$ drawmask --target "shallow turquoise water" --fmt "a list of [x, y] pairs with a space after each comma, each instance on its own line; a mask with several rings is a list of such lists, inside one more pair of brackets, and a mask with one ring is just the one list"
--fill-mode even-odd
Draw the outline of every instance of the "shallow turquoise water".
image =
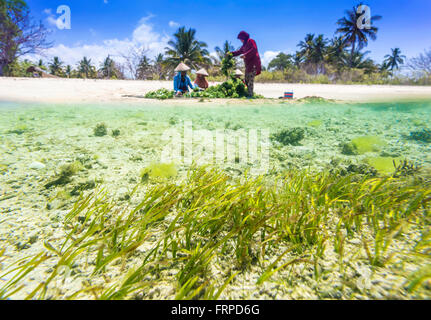
[[[291, 166], [324, 168], [334, 158], [361, 160], [361, 157], [350, 157], [340, 154], [340, 143], [347, 142], [354, 137], [371, 135], [381, 137], [388, 145], [372, 156], [389, 156], [406, 158], [422, 165], [431, 165], [430, 144], [408, 139], [411, 132], [429, 129], [431, 121], [431, 102], [364, 104], [294, 105], [286, 104], [254, 106], [238, 105], [219, 105], [198, 107], [155, 105], [147, 106], [137, 105], [35, 105], [3, 102], [0, 106], [0, 129], [3, 151], [0, 162], [8, 165], [15, 159], [27, 159], [45, 157], [47, 152], [52, 160], [57, 158], [58, 154], [68, 151], [71, 159], [81, 148], [105, 158], [118, 158], [119, 152], [135, 156], [140, 152], [143, 164], [158, 160], [163, 147], [162, 133], [171, 127], [182, 133], [184, 121], [191, 123], [194, 131], [205, 130], [233, 130], [266, 129], [272, 134], [284, 129], [298, 127], [305, 129], [306, 135], [300, 146], [278, 147], [270, 146], [270, 157], [272, 165], [287, 167]], [[108, 128], [108, 136], [100, 138], [94, 137], [93, 130], [98, 123], [105, 123]], [[114, 140], [109, 134], [113, 129], [119, 129], [122, 135]], [[66, 157], [58, 157], [59, 161]]]
[[[0, 213], [4, 223], [0, 233], [0, 238], [15, 258], [43, 250], [43, 238], [58, 246], [65, 237], [59, 227], [61, 221], [78, 199], [80, 187], [87, 186], [84, 192], [91, 192], [101, 186], [106, 190], [110, 200], [122, 205], [130, 205], [126, 196], [138, 185], [143, 186], [143, 193], [147, 185], [141, 183], [141, 171], [153, 162], [161, 162], [161, 156], [166, 143], [162, 136], [168, 130], [173, 130], [183, 137], [185, 123], [190, 123], [193, 134], [193, 148], [201, 142], [195, 143], [205, 131], [211, 134], [219, 130], [231, 135], [241, 131], [250, 133], [254, 129], [276, 133], [289, 128], [304, 128], [305, 136], [298, 146], [284, 146], [272, 141], [267, 141], [269, 153], [269, 173], [296, 168], [310, 168], [316, 170], [332, 169], [340, 162], [363, 163], [368, 157], [405, 158], [425, 167], [431, 167], [431, 155], [430, 144], [409, 139], [411, 132], [430, 129], [431, 117], [431, 103], [425, 102], [408, 103], [307, 105], [273, 104], [248, 106], [244, 105], [221, 105], [194, 107], [168, 106], [164, 104], [147, 106], [137, 105], [38, 105], [2, 102], [0, 107]], [[344, 155], [340, 144], [362, 136], [376, 136], [386, 143], [379, 148], [363, 155]], [[84, 166], [65, 184], [47, 188], [46, 183], [53, 181], [63, 166], [78, 161]], [[221, 164], [222, 168], [232, 173], [241, 173], [257, 164], [239, 162]], [[16, 245], [35, 234], [41, 238], [28, 249], [18, 250]], [[100, 122], [107, 126], [107, 134], [101, 137], [95, 136], [94, 130]], [[180, 162], [178, 166], [180, 177], [187, 172], [189, 165]], [[401, 278], [399, 286], [404, 286], [405, 281], [397, 265], [394, 272]], [[251, 292], [259, 292], [254, 281], [248, 284]], [[391, 271], [379, 268], [383, 274], [386, 282]], [[302, 291], [304, 284], [304, 277], [296, 278]], [[119, 129], [119, 137], [112, 136], [112, 131]], [[203, 144], [204, 153], [211, 149]], [[418, 269], [415, 264], [408, 274]], [[292, 298], [308, 298], [302, 294]], [[328, 280], [330, 290], [335, 286]], [[40, 281], [40, 274], [33, 283]], [[334, 269], [327, 272], [335, 275]], [[241, 287], [245, 283], [240, 277]], [[250, 281], [248, 274], [244, 281]], [[411, 233], [406, 237], [411, 241]]]

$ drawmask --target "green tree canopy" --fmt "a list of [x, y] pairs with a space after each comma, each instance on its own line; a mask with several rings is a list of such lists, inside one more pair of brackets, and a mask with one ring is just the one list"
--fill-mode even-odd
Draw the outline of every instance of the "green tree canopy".
[[268, 65], [268, 70], [274, 69], [273, 70], [283, 71], [293, 66], [294, 65], [293, 56], [289, 54], [281, 53], [279, 53]]
[[323, 34], [318, 35], [317, 37], [313, 34], [307, 34], [304, 40], [298, 44], [300, 54], [303, 60], [303, 63], [310, 67], [313, 73], [321, 73], [323, 70], [324, 63], [327, 50], [328, 41]]
[[111, 59], [109, 55], [108, 57], [106, 57], [104, 61], [101, 63], [99, 71], [102, 77], [105, 78], [110, 79], [114, 77], [115, 78], [118, 76], [116, 66], [114, 60]]
[[30, 11], [25, 1], [21, 0], [0, 0], [0, 77], [4, 72], [6, 67], [11, 64], [20, 57], [29, 54], [39, 53], [42, 50], [51, 46], [51, 44], [45, 40], [48, 32], [42, 23], [37, 24], [33, 22], [30, 16]]
[[404, 64], [404, 60], [406, 59], [406, 56], [402, 55], [401, 52], [400, 48], [393, 48], [395, 49], [391, 49], [391, 54], [386, 55], [385, 58], [384, 63], [388, 68], [388, 69], [392, 71], [395, 69], [399, 69], [399, 66], [403, 64]]
[[209, 57], [209, 53], [207, 49], [207, 44], [204, 42], [196, 40], [196, 30], [191, 28], [187, 30], [185, 27], [181, 27], [174, 35], [175, 39], [168, 42], [169, 47], [166, 48], [167, 61], [172, 68], [181, 62], [183, 62], [190, 67], [195, 69], [199, 68], [199, 65], [210, 65], [211, 61]]
[[81, 78], [95, 78], [96, 76], [96, 74], [95, 67], [92, 65], [91, 60], [84, 56], [82, 60], [78, 62], [78, 73]]
[[63, 72], [62, 66], [63, 68], [63, 63], [64, 62], [60, 61], [59, 57], [54, 57], [51, 63], [49, 63], [49, 68], [50, 72], [52, 75], [61, 76]]

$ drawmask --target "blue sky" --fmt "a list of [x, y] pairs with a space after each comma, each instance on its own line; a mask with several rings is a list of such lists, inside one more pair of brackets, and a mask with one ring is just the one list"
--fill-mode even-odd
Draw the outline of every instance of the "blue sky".
[[[163, 51], [167, 43], [179, 25], [197, 29], [197, 38], [207, 43], [210, 51], [214, 51], [214, 47], [221, 44], [226, 40], [230, 40], [234, 46], [239, 47], [241, 43], [235, 38], [240, 30], [247, 30], [257, 42], [261, 54], [265, 64], [280, 51], [291, 53], [297, 49], [297, 44], [309, 33], [323, 34], [328, 37], [334, 36], [337, 20], [343, 16], [346, 9], [350, 9], [359, 1], [345, 0], [330, 1], [310, 0], [258, 1], [254, 0], [226, 1], [206, 1], [130, 0], [28, 0], [32, 14], [35, 18], [43, 21], [52, 31], [50, 38], [55, 42], [54, 47], [47, 52], [46, 59], [58, 55], [65, 63], [74, 64], [85, 54], [97, 63], [108, 54], [120, 57], [122, 53], [129, 51], [131, 46], [147, 48], [150, 58]], [[372, 15], [379, 14], [384, 18], [376, 23], [379, 28], [378, 40], [370, 43], [366, 50], [371, 50], [370, 57], [380, 62], [390, 49], [398, 46], [407, 57], [412, 57], [431, 47], [431, 0], [370, 0], [364, 2], [371, 7]], [[72, 30], [60, 30], [55, 27], [56, 11], [59, 5], [67, 5], [71, 8], [72, 18]]]

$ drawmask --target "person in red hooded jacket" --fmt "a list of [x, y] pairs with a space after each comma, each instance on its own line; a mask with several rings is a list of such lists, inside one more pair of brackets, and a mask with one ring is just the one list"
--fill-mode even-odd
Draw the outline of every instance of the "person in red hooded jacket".
[[249, 96], [253, 98], [254, 92], [254, 79], [257, 75], [261, 74], [261, 61], [257, 46], [255, 40], [251, 39], [249, 34], [245, 31], [241, 31], [238, 36], [238, 39], [242, 41], [243, 45], [239, 50], [232, 52], [233, 56], [237, 56], [241, 55], [244, 60], [246, 69], [245, 76], [245, 80], [248, 90]]

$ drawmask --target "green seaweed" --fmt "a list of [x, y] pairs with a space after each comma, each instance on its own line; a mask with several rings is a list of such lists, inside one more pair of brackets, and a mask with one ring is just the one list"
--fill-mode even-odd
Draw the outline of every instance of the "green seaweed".
[[290, 129], [286, 129], [272, 135], [271, 139], [276, 141], [284, 145], [289, 145], [298, 146], [300, 145], [300, 141], [304, 139], [305, 135], [305, 130], [301, 128], [294, 128]]
[[14, 128], [14, 129], [7, 131], [7, 133], [12, 134], [22, 135], [23, 134], [31, 130], [30, 129], [27, 125], [22, 124], [24, 125], [19, 125]]
[[358, 137], [351, 140], [351, 142], [341, 144], [341, 152], [346, 155], [358, 155], [370, 152], [379, 152], [382, 146], [386, 145], [386, 142], [377, 136], [361, 136], [363, 137]]
[[112, 136], [115, 137], [119, 137], [121, 135], [121, 131], [119, 129], [116, 129], [112, 130]]
[[323, 121], [319, 120], [314, 120], [309, 122], [308, 121], [307, 126], [308, 126], [316, 128], [321, 126], [323, 123]]
[[178, 171], [175, 164], [173, 163], [151, 163], [149, 166], [142, 170], [140, 175], [143, 182], [145, 182], [149, 180], [147, 179], [158, 180], [166, 180], [170, 178], [176, 177], [178, 175]]
[[179, 120], [175, 117], [171, 117], [169, 120], [169, 124], [171, 125], [175, 125], [179, 123]]
[[331, 162], [331, 164], [335, 167], [329, 172], [336, 174], [338, 174], [342, 176], [345, 176], [353, 174], [371, 176], [376, 176], [378, 172], [375, 168], [366, 163], [354, 164], [356, 163], [349, 163], [343, 164], [335, 163]]
[[155, 91], [149, 92], [145, 95], [145, 98], [150, 99], [156, 99], [163, 100], [170, 99], [174, 98], [175, 94], [175, 92], [164, 88], [160, 89]]
[[[408, 179], [348, 175], [343, 177], [326, 172], [312, 173], [306, 170], [290, 170], [283, 175], [267, 179], [263, 177], [234, 179], [225, 173], [207, 168], [199, 168], [191, 170], [184, 181], [173, 183], [163, 181], [134, 196], [141, 199], [136, 203], [121, 207], [106, 192], [95, 191], [79, 198], [64, 219], [63, 224], [66, 235], [58, 245], [44, 241], [44, 252], [21, 260], [0, 270], [0, 278], [8, 278], [0, 287], [0, 299], [16, 298], [16, 294], [26, 289], [25, 284], [37, 271], [41, 275], [40, 284], [30, 293], [21, 292], [26, 299], [152, 299], [151, 288], [173, 282], [173, 291], [162, 298], [195, 299], [228, 299], [243, 281], [252, 288], [247, 293], [269, 281], [286, 281], [291, 289], [303, 288], [305, 273], [317, 278], [324, 275], [319, 265], [325, 265], [326, 274], [337, 270], [332, 267], [334, 254], [341, 270], [346, 267], [344, 262], [355, 258], [367, 267], [395, 267], [392, 257], [397, 254], [397, 264], [412, 263], [427, 265], [427, 249], [430, 201], [431, 191], [428, 185], [422, 185]], [[81, 272], [93, 283], [81, 287], [69, 286], [61, 287], [61, 280], [65, 280], [64, 267]], [[427, 291], [422, 291], [421, 286], [429, 277], [429, 267], [425, 271], [412, 275], [409, 290], [418, 292], [403, 298], [427, 297]], [[410, 238], [409, 227], [423, 226], [421, 245]], [[326, 294], [320, 291], [332, 285], [330, 281], [309, 288], [320, 298]], [[49, 258], [50, 273], [42, 272], [38, 265]], [[347, 291], [340, 290], [340, 298], [356, 298]], [[224, 260], [225, 271], [220, 272], [214, 264]], [[400, 255], [399, 244], [391, 244], [395, 235], [404, 247]], [[121, 273], [113, 277], [111, 269], [116, 266], [121, 266]], [[344, 248], [344, 244], [356, 239], [358, 244]], [[328, 239], [333, 239], [334, 248], [324, 246]], [[256, 275], [251, 281], [246, 278], [251, 272]], [[370, 292], [360, 292], [368, 298], [373, 298]], [[352, 279], [342, 278], [347, 283]], [[215, 287], [220, 288], [215, 296]], [[0, 259], [4, 251], [0, 250]]]
[[8, 165], [2, 164], [0, 162], [0, 173], [4, 173], [8, 171]]
[[394, 174], [394, 177], [404, 177], [416, 175], [422, 171], [422, 167], [411, 161], [407, 160], [403, 160], [402, 162], [398, 163], [396, 170]]
[[417, 127], [423, 127], [427, 124], [422, 120], [416, 119], [412, 119], [414, 120], [411, 120], [412, 124]]
[[[203, 91], [195, 90], [192, 92], [186, 94], [186, 97], [197, 98], [244, 98], [248, 96], [248, 93], [244, 84], [240, 79], [232, 78], [227, 81], [219, 85], [209, 87], [207, 90]], [[261, 98], [256, 96], [253, 98]]]
[[413, 140], [427, 143], [431, 143], [431, 130], [427, 129], [424, 129], [420, 131], [411, 132], [409, 137], [407, 137], [411, 140]]
[[60, 173], [53, 178], [53, 180], [45, 184], [45, 188], [48, 189], [54, 186], [63, 185], [67, 184], [71, 181], [71, 177], [76, 174], [81, 170], [83, 169], [83, 166], [81, 162], [77, 161], [73, 162], [73, 163], [62, 166], [60, 170]]
[[89, 180], [87, 181], [78, 183], [72, 190], [70, 193], [73, 196], [78, 196], [84, 191], [94, 189], [96, 186], [96, 182], [93, 180]]
[[[191, 92], [186, 93], [184, 96], [190, 98], [207, 98], [211, 99], [222, 98], [244, 98], [248, 97], [248, 92], [243, 82], [239, 79], [235, 78], [232, 78], [221, 84], [214, 86], [209, 87], [207, 90], [202, 91], [198, 89], [195, 89]], [[165, 89], [161, 89], [156, 91], [147, 93], [144, 97], [151, 99], [161, 99], [161, 100], [174, 98], [175, 96], [174, 92]], [[253, 98], [264, 98], [263, 96], [259, 95], [254, 95]]]
[[341, 149], [341, 153], [345, 155], [357, 155], [355, 145], [351, 142], [347, 142], [349, 143], [343, 143], [340, 145]]
[[303, 98], [297, 100], [298, 103], [311, 104], [322, 104], [333, 103], [336, 101], [332, 99], [326, 99], [322, 97], [316, 96], [307, 96]]
[[376, 169], [379, 173], [384, 174], [391, 174], [395, 172], [397, 168], [401, 163], [401, 159], [399, 158], [385, 157], [371, 157], [364, 160], [371, 166]]
[[94, 129], [94, 134], [96, 137], [100, 137], [105, 136], [108, 134], [107, 127], [105, 123], [98, 123]]
[[221, 64], [221, 68], [222, 74], [226, 76], [227, 77], [229, 77], [235, 66], [235, 62], [234, 59], [233, 54], [229, 52], [229, 53], [225, 54], [227, 55], [222, 59]]

